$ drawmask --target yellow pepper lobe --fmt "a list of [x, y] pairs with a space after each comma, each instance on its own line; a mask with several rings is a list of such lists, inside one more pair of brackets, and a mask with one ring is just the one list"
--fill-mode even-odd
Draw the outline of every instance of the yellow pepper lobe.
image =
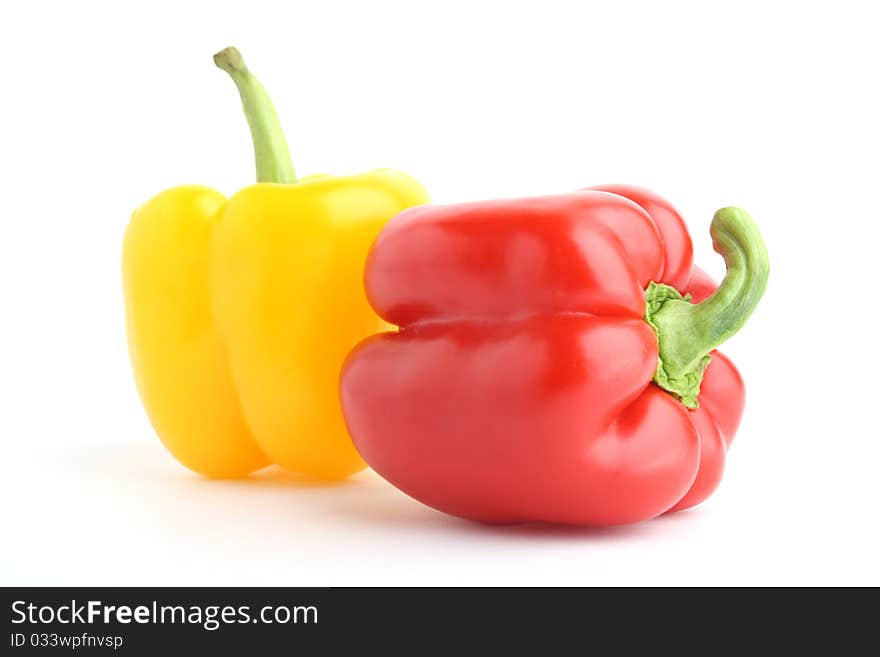
[[231, 378], [221, 338], [216, 328], [211, 310], [208, 260], [212, 229], [227, 199], [209, 188], [191, 186], [174, 188], [161, 193], [135, 211], [128, 226], [123, 243], [123, 277], [129, 349], [137, 387], [150, 420], [164, 445], [183, 465], [209, 477], [241, 477], [270, 463], [248, 431]]
[[324, 478], [341, 478], [365, 468], [347, 433], [338, 397], [338, 378], [343, 361], [351, 348], [368, 335], [389, 328], [369, 307], [362, 284], [363, 270], [369, 247], [384, 224], [399, 211], [428, 201], [423, 188], [412, 178], [392, 170], [379, 170], [353, 176], [306, 178], [296, 185], [258, 184], [238, 192], [228, 202], [213, 231], [211, 250], [211, 295], [215, 322], [225, 340], [231, 373], [244, 416], [260, 449], [275, 463], [309, 475]]
[[364, 263], [373, 240], [387, 220], [404, 209], [429, 201], [423, 189], [414, 179], [393, 170], [379, 170], [349, 177], [312, 176], [292, 185], [262, 183], [246, 188], [229, 199], [205, 187], [178, 187], [159, 194], [134, 213], [124, 239], [123, 274], [130, 353], [137, 386], [150, 420], [166, 447], [184, 466], [210, 477], [238, 477], [273, 463], [319, 478], [342, 478], [365, 467], [348, 436], [338, 398], [338, 375], [347, 352], [364, 337], [388, 327], [367, 304], [362, 282]]

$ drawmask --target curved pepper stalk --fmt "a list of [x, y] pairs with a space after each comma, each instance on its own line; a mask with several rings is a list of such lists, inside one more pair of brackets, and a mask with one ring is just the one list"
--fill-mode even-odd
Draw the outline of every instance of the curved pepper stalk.
[[710, 353], [742, 328], [756, 307], [766, 288], [769, 274], [769, 259], [765, 244], [753, 219], [744, 211], [734, 206], [717, 210], [710, 227], [714, 250], [723, 256], [727, 269], [724, 280], [715, 292], [701, 303], [694, 304], [671, 286], [651, 282], [646, 291], [646, 307], [645, 318], [657, 335], [659, 350], [658, 364], [653, 380], [660, 387], [674, 394], [687, 408], [698, 408], [698, 397], [703, 375], [711, 359]]
[[290, 184], [297, 182], [285, 136], [275, 109], [268, 92], [247, 67], [240, 52], [234, 47], [228, 47], [214, 55], [215, 65], [230, 75], [240, 94], [245, 115], [250, 128], [255, 154], [257, 181]]

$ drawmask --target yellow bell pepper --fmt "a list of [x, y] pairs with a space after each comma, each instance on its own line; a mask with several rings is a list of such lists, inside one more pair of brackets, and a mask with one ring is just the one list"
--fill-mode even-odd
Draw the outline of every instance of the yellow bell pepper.
[[258, 182], [227, 199], [209, 187], [180, 186], [160, 193], [135, 211], [125, 234], [123, 249], [123, 282], [130, 355], [138, 390], [152, 425], [169, 451], [186, 467], [209, 477], [237, 477], [274, 463], [305, 474], [325, 478], [341, 478], [366, 467], [348, 437], [338, 398], [338, 374], [347, 352], [364, 337], [389, 327], [367, 305], [361, 277], [368, 249], [382, 226], [402, 209], [427, 202], [426, 192], [413, 178], [392, 170], [378, 170], [346, 177], [319, 176], [296, 181], [280, 123], [266, 91], [246, 67], [238, 51], [230, 47], [214, 56], [218, 66], [228, 72], [238, 87], [254, 141]]

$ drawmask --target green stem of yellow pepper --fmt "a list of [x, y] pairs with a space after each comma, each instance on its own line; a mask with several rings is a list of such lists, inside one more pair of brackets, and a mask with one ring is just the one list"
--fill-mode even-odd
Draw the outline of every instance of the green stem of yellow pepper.
[[214, 61], [217, 66], [228, 73], [236, 85], [240, 94], [245, 115], [251, 131], [255, 154], [257, 181], [289, 184], [297, 181], [285, 137], [277, 114], [267, 91], [259, 81], [248, 69], [239, 51], [233, 47], [228, 47], [214, 55]]

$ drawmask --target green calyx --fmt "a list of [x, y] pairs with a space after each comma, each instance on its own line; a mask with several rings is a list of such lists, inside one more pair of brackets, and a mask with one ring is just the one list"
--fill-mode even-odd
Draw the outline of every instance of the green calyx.
[[230, 75], [238, 90], [241, 98], [244, 112], [250, 128], [254, 147], [257, 177], [257, 182], [270, 182], [290, 184], [296, 182], [296, 178], [285, 137], [278, 117], [267, 91], [255, 76], [248, 69], [239, 51], [233, 47], [228, 47], [213, 56], [215, 64]]
[[664, 352], [669, 351], [667, 344], [670, 340], [666, 331], [656, 319], [658, 313], [669, 301], [679, 301], [690, 305], [690, 295], [683, 296], [673, 287], [651, 281], [646, 291], [646, 310], [644, 319], [654, 330], [659, 343], [665, 347], [659, 356], [653, 380], [660, 387], [675, 394], [687, 408], [696, 408], [702, 377], [711, 359], [708, 353], [702, 356], [695, 362], [689, 362], [682, 368], [679, 363], [680, 359], [670, 358], [668, 363], [664, 363]]
[[710, 360], [710, 352], [739, 331], [755, 309], [766, 288], [769, 272], [769, 260], [765, 244], [753, 219], [744, 210], [728, 206], [715, 213], [710, 229], [714, 248], [725, 260], [727, 272], [720, 286], [710, 297], [697, 304], [690, 303], [690, 296], [685, 297], [670, 286], [651, 282], [646, 290], [646, 309], [644, 319], [654, 330], [658, 340], [659, 358], [653, 381], [660, 387], [672, 393], [688, 408], [697, 408], [701, 382]]

